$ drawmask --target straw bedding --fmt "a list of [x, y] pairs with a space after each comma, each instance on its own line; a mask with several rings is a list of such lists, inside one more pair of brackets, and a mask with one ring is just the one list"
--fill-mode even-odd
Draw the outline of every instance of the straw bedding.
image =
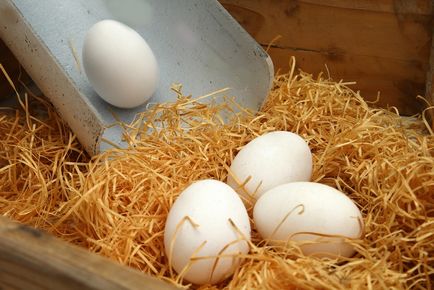
[[[428, 289], [433, 287], [434, 271], [434, 135], [421, 116], [409, 122], [398, 116], [394, 110], [373, 109], [351, 88], [351, 83], [335, 82], [324, 76], [315, 77], [303, 72], [294, 74], [294, 66], [290, 73], [278, 76], [262, 109], [258, 112], [247, 111], [227, 97], [223, 103], [212, 97], [197, 99], [182, 95], [180, 86], [173, 89], [178, 95], [177, 102], [152, 106], [132, 124], [123, 124], [131, 147], [125, 150], [114, 149], [89, 159], [75, 137], [46, 100], [30, 94], [22, 97], [21, 109], [2, 108], [0, 112], [0, 213], [49, 232], [65, 240], [135, 268], [186, 287], [187, 283], [169, 271], [163, 247], [164, 222], [171, 205], [182, 190], [193, 181], [205, 178], [226, 179], [231, 160], [241, 147], [256, 136], [272, 130], [286, 130], [298, 133], [307, 140], [314, 156], [313, 180], [336, 187], [352, 198], [362, 211], [365, 223], [365, 234], [362, 240], [352, 242], [358, 251], [355, 257], [344, 260], [319, 259], [303, 256], [297, 248], [273, 248], [265, 245], [253, 228], [252, 248], [233, 278], [215, 286], [203, 286], [203, 288], [254, 289], [310, 289]], [[232, 120], [223, 124], [223, 116]], [[211, 100], [210, 104], [203, 103], [204, 99]]]

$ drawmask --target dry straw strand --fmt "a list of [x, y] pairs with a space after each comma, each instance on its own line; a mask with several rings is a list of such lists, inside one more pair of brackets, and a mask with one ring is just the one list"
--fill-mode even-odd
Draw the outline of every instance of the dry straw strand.
[[[392, 110], [373, 108], [351, 87], [351, 82], [336, 82], [323, 75], [316, 76], [296, 70], [294, 59], [290, 73], [276, 76], [273, 87], [260, 112], [251, 112], [230, 98], [216, 99], [211, 95], [195, 98], [183, 95], [180, 86], [174, 89], [179, 98], [171, 103], [153, 104], [131, 124], [124, 124], [125, 134], [130, 134], [130, 148], [110, 150], [92, 158], [86, 155], [75, 137], [47, 101], [28, 92], [15, 109], [0, 109], [0, 214], [43, 229], [65, 240], [183, 287], [189, 285], [178, 276], [171, 274], [163, 243], [165, 221], [171, 206], [181, 191], [193, 181], [206, 178], [226, 180], [231, 160], [246, 143], [263, 133], [275, 130], [288, 130], [299, 134], [306, 139], [313, 153], [314, 167], [312, 180], [338, 188], [354, 200], [362, 212], [365, 224], [363, 240], [349, 241], [357, 250], [357, 255], [342, 262], [303, 256], [296, 244], [285, 247], [270, 247], [260, 238], [253, 225], [251, 250], [232, 278], [214, 286], [206, 285], [204, 289], [430, 289], [434, 277], [434, 136], [423, 114], [408, 121]], [[221, 122], [229, 116], [230, 122]]]

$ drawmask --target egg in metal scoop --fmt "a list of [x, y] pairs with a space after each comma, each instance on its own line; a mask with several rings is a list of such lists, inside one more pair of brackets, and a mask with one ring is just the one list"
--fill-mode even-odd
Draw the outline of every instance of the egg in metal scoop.
[[90, 83], [99, 96], [107, 102], [114, 106], [122, 108], [132, 108], [140, 105], [144, 103], [153, 95], [157, 88], [159, 80], [159, 71], [157, 61], [151, 49], [145, 40], [133, 29], [122, 23], [112, 20], [103, 20], [93, 25], [87, 33], [84, 41], [82, 53], [83, 64], [85, 72]]

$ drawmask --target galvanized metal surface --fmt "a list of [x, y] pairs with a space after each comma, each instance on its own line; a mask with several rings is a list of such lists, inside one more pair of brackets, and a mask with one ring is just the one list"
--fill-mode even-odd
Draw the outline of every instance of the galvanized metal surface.
[[265, 52], [215, 0], [129, 0], [125, 1], [105, 0], [65, 0], [61, 1], [51, 0], [38, 1], [28, 0], [2, 0], [0, 4], [0, 36], [10, 48], [41, 90], [51, 101], [75, 133], [90, 154], [95, 154], [111, 146], [107, 143], [100, 140], [106, 139], [122, 147], [122, 130], [119, 126], [107, 127], [116, 121], [114, 115], [124, 122], [131, 122], [137, 113], [146, 110], [146, 104], [130, 110], [116, 108], [103, 101], [93, 90], [80, 66], [82, 44], [87, 30], [95, 23], [104, 19], [114, 19], [125, 23], [138, 31], [153, 49], [160, 66], [161, 78], [158, 89], [148, 103], [159, 103], [173, 100], [177, 97], [170, 89], [173, 83], [182, 83], [184, 92], [197, 97], [226, 87], [232, 88], [226, 94], [236, 97], [238, 102], [247, 107], [255, 109], [259, 107], [269, 90], [273, 79], [273, 68], [271, 60]]

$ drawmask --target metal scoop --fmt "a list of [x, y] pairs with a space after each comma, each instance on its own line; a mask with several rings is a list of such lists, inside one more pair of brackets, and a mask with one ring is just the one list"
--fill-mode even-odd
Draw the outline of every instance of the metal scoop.
[[269, 56], [231, 16], [217, 1], [213, 0], [77, 0], [46, 0], [42, 1], [26, 0], [1, 0], [0, 5], [0, 36], [17, 58], [39, 88], [50, 100], [71, 128], [87, 151], [92, 155], [109, 148], [111, 143], [122, 146], [122, 129], [118, 126], [108, 127], [116, 122], [115, 115], [123, 122], [131, 122], [138, 113], [146, 110], [146, 104], [133, 109], [122, 109], [116, 108], [103, 101], [93, 90], [81, 68], [81, 49], [86, 32], [95, 23], [104, 19], [113, 19], [125, 23], [137, 31], [148, 43], [156, 56], [161, 71], [159, 87], [148, 103], [159, 103], [176, 100], [176, 95], [170, 89], [173, 83], [183, 83], [183, 92], [197, 97], [227, 87], [231, 89], [224, 93], [236, 97], [236, 101], [245, 107], [257, 109], [269, 91], [273, 78], [273, 65]]

